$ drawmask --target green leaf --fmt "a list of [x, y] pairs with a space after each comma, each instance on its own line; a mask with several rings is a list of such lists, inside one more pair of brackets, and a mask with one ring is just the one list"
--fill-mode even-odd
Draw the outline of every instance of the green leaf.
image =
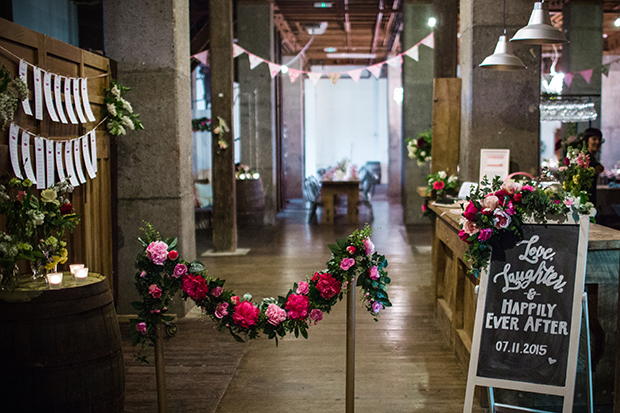
[[297, 339], [299, 335], [299, 328], [296, 326], [294, 330], [294, 334]]
[[174, 238], [170, 243], [168, 246], [168, 251], [170, 251], [174, 249], [177, 245], [177, 238]]
[[133, 308], [139, 311], [143, 309], [144, 308], [144, 304], [143, 302], [139, 302], [135, 301], [137, 302], [132, 302], [131, 305]]
[[198, 273], [204, 271], [204, 265], [199, 261], [195, 260], [190, 263], [188, 269], [190, 273]]
[[174, 320], [174, 317], [172, 316], [166, 315], [162, 315], [161, 317], [163, 321], [170, 322]]
[[300, 331], [302, 335], [305, 339], [308, 339], [308, 334], [306, 329], [302, 327], [301, 326]]
[[328, 247], [333, 254], [337, 254], [341, 252], [341, 251], [337, 245], [329, 244]]
[[231, 334], [237, 342], [239, 342], [244, 343], [245, 341], [239, 336], [232, 331], [232, 329], [230, 329], [230, 332]]

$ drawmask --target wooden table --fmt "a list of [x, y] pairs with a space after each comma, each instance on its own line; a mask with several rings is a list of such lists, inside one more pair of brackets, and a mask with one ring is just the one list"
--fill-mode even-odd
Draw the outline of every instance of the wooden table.
[[350, 181], [322, 181], [321, 186], [321, 196], [324, 210], [322, 218], [322, 223], [333, 223], [335, 214], [335, 205], [334, 198], [338, 195], [347, 195], [347, 224], [357, 224], [359, 216], [358, 210], [359, 196], [359, 189], [360, 181], [356, 180], [352, 180]]
[[[462, 258], [469, 245], [458, 238], [460, 206], [448, 207], [440, 207], [429, 203], [429, 208], [436, 213], [433, 224], [432, 250], [433, 278], [435, 293], [436, 316], [440, 327], [466, 371], [469, 363], [476, 308], [475, 286], [479, 284], [479, 280], [467, 272], [471, 265]], [[614, 412], [620, 413], [620, 362], [616, 368], [617, 352], [620, 352], [617, 339], [618, 328], [618, 283], [620, 272], [620, 231], [595, 224], [590, 224], [585, 284], [588, 295], [590, 314], [599, 320], [603, 329], [605, 351], [596, 369], [594, 380], [595, 404], [600, 405], [610, 405], [614, 403]], [[575, 391], [585, 397], [585, 388]], [[614, 402], [614, 378], [616, 399]]]

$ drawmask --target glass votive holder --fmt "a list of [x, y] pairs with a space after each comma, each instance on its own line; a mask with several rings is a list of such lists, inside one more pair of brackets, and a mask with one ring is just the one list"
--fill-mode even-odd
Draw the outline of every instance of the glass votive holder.
[[49, 289], [60, 289], [61, 287], [63, 275], [62, 273], [48, 273], [47, 276], [48, 283], [49, 285]]
[[75, 277], [75, 271], [80, 268], [84, 268], [86, 266], [83, 264], [71, 264], [69, 265], [70, 271]]
[[74, 276], [75, 278], [76, 284], [84, 284], [86, 281], [88, 275], [88, 271], [89, 271], [88, 267], [83, 267], [75, 270]]

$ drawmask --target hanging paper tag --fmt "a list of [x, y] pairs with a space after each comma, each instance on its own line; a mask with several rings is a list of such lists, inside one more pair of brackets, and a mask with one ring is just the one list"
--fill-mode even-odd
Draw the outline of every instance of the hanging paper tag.
[[[27, 70], [28, 66], [27, 62], [22, 59], [21, 61], [20, 59], [19, 70], [19, 75], [22, 80], [26, 85], [27, 86], [28, 85], [27, 78]], [[33, 115], [32, 111], [28, 97], [22, 101], [22, 106], [24, 111], [28, 116], [32, 116]]]
[[85, 111], [87, 117], [89, 122], [93, 122], [96, 120], [92, 111], [90, 104], [88, 95], [87, 80], [86, 78], [82, 78], [80, 84], [81, 82], [81, 90], [82, 100]]
[[71, 78], [63, 77], [64, 81], [65, 107], [71, 123], [74, 124], [78, 124], [77, 119], [73, 110], [71, 92]]
[[55, 122], [59, 122], [59, 119], [57, 115], [54, 107], [54, 103], [52, 97], [51, 84], [52, 82], [51, 73], [47, 72], [44, 72], [44, 89], [45, 101], [47, 109], [51, 119]]
[[91, 180], [95, 178], [96, 176], [95, 172], [92, 165], [92, 160], [89, 151], [89, 142], [88, 137], [84, 136], [80, 138], [84, 163], [86, 167], [87, 172]]
[[18, 139], [19, 127], [11, 122], [10, 128], [9, 137], [9, 147], [11, 162], [15, 176], [21, 179], [24, 179], [19, 165], [18, 150]]
[[56, 106], [56, 110], [61, 122], [67, 125], [68, 121], [64, 113], [62, 106], [61, 85], [61, 81], [62, 77], [56, 74], [54, 76], [54, 98]]
[[56, 162], [56, 169], [58, 173], [59, 181], [63, 181], [66, 178], [63, 167], [63, 154], [62, 141], [59, 141], [55, 143]]
[[45, 141], [46, 163], [47, 173], [46, 182], [48, 188], [54, 185], [55, 181], [54, 164], [54, 142], [46, 139]]
[[43, 139], [39, 137], [34, 137], [35, 149], [35, 155], [36, 175], [36, 179], [37, 189], [46, 189], [45, 180], [45, 176], [46, 172], [45, 165], [45, 153], [44, 148]]
[[79, 186], [79, 182], [76, 175], [73, 164], [73, 160], [72, 145], [73, 141], [67, 141], [65, 144], [65, 164], [66, 168], [71, 184], [75, 187]]
[[74, 158], [75, 164], [75, 169], [77, 173], [80, 183], [84, 184], [86, 181], [83, 171], [81, 160], [81, 154], [80, 141], [81, 137], [73, 141]]
[[23, 130], [21, 143], [22, 161], [27, 178], [35, 184], [36, 180], [32, 167], [30, 149], [30, 134]]
[[35, 66], [33, 71], [34, 75], [35, 109], [35, 117], [38, 121], [43, 119], [42, 96], [42, 88], [41, 69]]
[[74, 104], [79, 120], [83, 124], [88, 122], [85, 117], [82, 109], [82, 105], [80, 99], [80, 92], [79, 79], [73, 77], [71, 80], [74, 100]]
[[91, 159], [91, 163], [93, 167], [95, 173], [97, 173], [98, 169], [97, 164], [97, 149], [96, 134], [95, 130], [93, 130], [89, 133], [90, 137], [90, 143]]

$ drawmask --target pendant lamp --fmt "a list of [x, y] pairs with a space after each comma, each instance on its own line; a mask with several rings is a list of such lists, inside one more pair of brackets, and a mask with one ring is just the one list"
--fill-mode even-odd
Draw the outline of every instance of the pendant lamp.
[[506, 14], [505, 11], [505, 0], [504, 1], [504, 22], [503, 35], [500, 36], [494, 52], [493, 54], [485, 58], [483, 62], [478, 67], [499, 71], [509, 71], [527, 69], [523, 63], [518, 57], [513, 54], [512, 47], [506, 38], [505, 19]]
[[528, 25], [518, 30], [514, 37], [509, 41], [529, 44], [559, 44], [568, 42], [563, 32], [553, 26], [551, 22], [548, 9], [544, 1], [540, 2], [535, 2], [533, 10], [529, 20]]

